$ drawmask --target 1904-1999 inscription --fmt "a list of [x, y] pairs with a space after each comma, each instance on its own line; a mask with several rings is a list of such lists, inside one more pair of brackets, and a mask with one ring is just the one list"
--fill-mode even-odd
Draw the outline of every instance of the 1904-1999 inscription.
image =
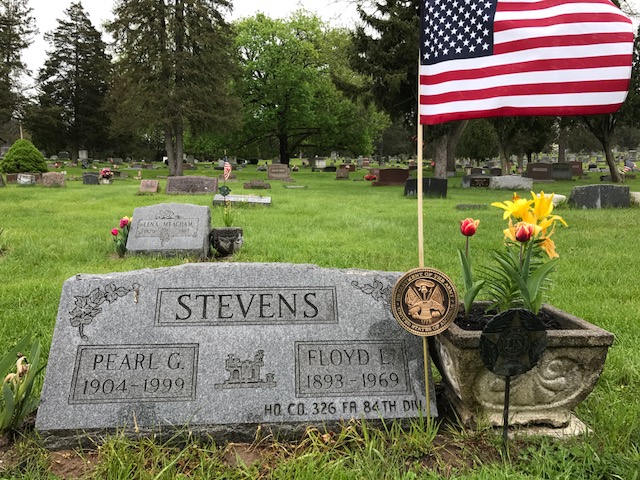
[[196, 395], [196, 378], [198, 354], [198, 344], [184, 345], [97, 345], [78, 347], [72, 381], [69, 403], [73, 404], [88, 403], [103, 403], [137, 401], [165, 401], [194, 400]]

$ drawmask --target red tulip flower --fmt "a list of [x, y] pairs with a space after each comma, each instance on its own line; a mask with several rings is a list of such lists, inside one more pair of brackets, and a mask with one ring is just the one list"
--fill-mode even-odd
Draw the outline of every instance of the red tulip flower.
[[115, 237], [118, 236], [119, 232], [119, 229], [118, 228], [114, 228], [111, 230], [111, 234]]
[[460, 226], [461, 233], [465, 236], [469, 237], [474, 235], [481, 220], [473, 220], [472, 218], [468, 218], [461, 221]]
[[521, 222], [516, 225], [515, 230], [515, 237], [518, 242], [524, 243], [530, 240], [534, 234], [535, 226], [532, 224]]
[[130, 222], [128, 217], [123, 217], [120, 221], [120, 228], [123, 228], [129, 224], [129, 222]]

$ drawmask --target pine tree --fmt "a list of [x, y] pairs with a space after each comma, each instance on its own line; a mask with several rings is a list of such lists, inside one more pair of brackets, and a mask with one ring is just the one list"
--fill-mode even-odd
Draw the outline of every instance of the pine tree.
[[108, 137], [108, 118], [104, 110], [110, 72], [110, 60], [100, 33], [94, 27], [80, 3], [73, 3], [65, 12], [65, 17], [60, 20], [56, 29], [45, 34], [45, 40], [52, 46], [44, 65], [38, 74], [37, 85], [39, 91], [38, 104], [27, 116], [27, 124], [38, 144], [54, 149], [64, 147], [69, 149], [73, 160], [77, 160], [79, 149], [83, 148], [95, 151], [103, 148]]
[[185, 129], [195, 134], [214, 128], [219, 132], [233, 116], [236, 105], [229, 94], [230, 78], [236, 68], [232, 56], [232, 39], [230, 26], [222, 18], [221, 9], [231, 8], [229, 0], [119, 0], [114, 8], [115, 20], [107, 26], [114, 38], [116, 50], [115, 73], [111, 106], [115, 126], [119, 131], [151, 134], [154, 129], [163, 133], [170, 175], [182, 175], [183, 140]]
[[33, 37], [37, 32], [34, 18], [31, 14], [32, 9], [28, 7], [28, 0], [0, 0], [0, 125], [8, 122], [19, 108], [22, 98], [19, 89], [21, 75], [28, 73], [26, 66], [21, 57], [22, 53], [33, 41]]

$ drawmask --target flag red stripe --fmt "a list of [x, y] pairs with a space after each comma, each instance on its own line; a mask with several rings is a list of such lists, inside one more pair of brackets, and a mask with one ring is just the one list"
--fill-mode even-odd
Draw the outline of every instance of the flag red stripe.
[[620, 67], [629, 66], [631, 58], [627, 55], [619, 55], [608, 57], [595, 57], [571, 59], [558, 59], [538, 60], [527, 62], [489, 67], [473, 70], [461, 70], [451, 71], [435, 75], [420, 75], [420, 83], [423, 85], [436, 85], [442, 83], [459, 80], [472, 80], [508, 74], [570, 70], [574, 69], [581, 70], [588, 68]]
[[[507, 0], [498, 2], [497, 11], [525, 11], [541, 10], [557, 6], [563, 6], [568, 4], [567, 0], [550, 0], [535, 2], [511, 2]], [[603, 4], [602, 0], [581, 0], [568, 3], [581, 4], [592, 4], [601, 5]]]
[[619, 15], [611, 13], [574, 13], [572, 14], [566, 14], [558, 15], [547, 18], [540, 18], [516, 20], [501, 20], [497, 18], [494, 24], [494, 32], [501, 32], [517, 28], [535, 28], [553, 26], [562, 24], [570, 34], [572, 24], [603, 22], [620, 22], [624, 19]]
[[527, 38], [494, 45], [494, 55], [526, 50], [536, 48], [572, 46], [598, 45], [618, 43], [633, 42], [633, 33], [630, 32], [626, 33], [607, 33], [549, 36], [534, 38]]
[[498, 96], [504, 97], [513, 96], [558, 94], [558, 95], [578, 93], [614, 92], [616, 91], [623, 92], [627, 90], [629, 82], [628, 80], [612, 80], [608, 81], [560, 82], [541, 84], [510, 85], [495, 88], [479, 89], [467, 91], [458, 91], [434, 95], [422, 96], [420, 102], [423, 105], [436, 105], [449, 102], [477, 100], [491, 98]]
[[609, 105], [597, 105], [560, 107], [556, 106], [548, 107], [503, 107], [491, 110], [467, 111], [455, 112], [430, 116], [426, 115], [420, 115], [420, 123], [432, 125], [451, 121], [502, 116], [517, 116], [521, 115], [540, 116], [564, 116], [583, 115], [606, 114], [616, 112], [620, 107], [619, 103]]

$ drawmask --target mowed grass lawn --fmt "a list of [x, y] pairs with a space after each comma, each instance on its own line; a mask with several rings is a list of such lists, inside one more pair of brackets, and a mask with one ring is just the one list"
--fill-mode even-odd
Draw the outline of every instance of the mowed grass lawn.
[[[593, 429], [592, 435], [572, 440], [531, 439], [514, 443], [510, 459], [473, 449], [481, 436], [493, 451], [499, 451], [499, 438], [486, 431], [476, 433], [448, 427], [446, 439], [432, 444], [418, 428], [403, 431], [398, 428], [351, 430], [330, 438], [311, 435], [298, 444], [269, 444], [253, 467], [224, 463], [225, 447], [194, 442], [186, 447], [164, 446], [145, 441], [112, 440], [96, 452], [73, 455], [84, 460], [91, 456], [93, 463], [85, 478], [445, 478], [640, 478], [640, 256], [640, 208], [591, 210], [571, 209], [565, 206], [556, 210], [570, 226], [557, 229], [554, 236], [560, 258], [547, 301], [610, 331], [616, 338], [597, 388], [579, 408], [578, 416]], [[134, 171], [128, 171], [129, 179], [116, 179], [112, 185], [84, 186], [81, 180], [68, 180], [65, 188], [22, 187], [13, 184], [0, 189], [0, 286], [0, 353], [5, 352], [28, 333], [41, 340], [45, 360], [50, 346], [63, 281], [78, 273], [102, 273], [177, 265], [196, 258], [115, 257], [110, 231], [122, 216], [131, 216], [135, 207], [170, 202], [212, 205], [212, 195], [140, 195]], [[267, 176], [250, 165], [237, 173], [238, 181], [228, 182], [233, 194], [255, 194], [272, 196], [272, 206], [238, 207], [236, 224], [244, 228], [245, 246], [231, 261], [308, 263], [326, 267], [405, 271], [418, 266], [417, 199], [403, 197], [403, 187], [374, 187], [362, 179], [366, 171], [352, 172], [350, 180], [335, 181], [335, 173], [312, 172], [303, 168], [292, 174], [294, 183], [271, 181], [271, 190], [245, 190], [242, 182]], [[424, 199], [425, 264], [446, 272], [459, 287], [463, 284], [456, 251], [464, 245], [458, 222], [469, 216], [482, 220], [478, 232], [471, 240], [474, 265], [488, 264], [492, 250], [501, 247], [504, 222], [501, 210], [488, 206], [491, 202], [511, 199], [512, 192], [460, 188], [460, 176], [450, 179], [447, 199]], [[0, 458], [0, 478], [70, 478], [52, 468], [56, 459], [38, 447], [34, 432], [27, 430], [26, 437]], [[588, 179], [534, 184], [534, 190], [568, 195], [574, 186], [601, 182], [595, 173]], [[448, 441], [465, 461], [458, 465], [446, 454]], [[212, 226], [222, 226], [222, 208], [212, 207]], [[167, 175], [166, 169], [142, 172], [147, 179]], [[221, 172], [202, 167], [186, 174], [214, 175]], [[459, 210], [461, 204], [487, 205], [482, 210]], [[640, 191], [640, 179], [626, 181], [632, 191]], [[79, 177], [81, 170], [69, 169], [68, 173]], [[307, 187], [288, 190], [287, 185]]]

